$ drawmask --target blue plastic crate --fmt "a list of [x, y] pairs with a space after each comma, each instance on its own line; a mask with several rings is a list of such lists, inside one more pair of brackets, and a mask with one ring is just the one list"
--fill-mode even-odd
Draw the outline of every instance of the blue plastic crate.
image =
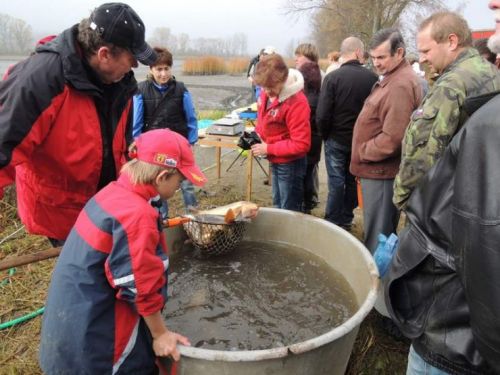
[[257, 119], [257, 112], [248, 112], [247, 111], [239, 113], [239, 118], [241, 119], [245, 119], [252, 120]]
[[198, 129], [204, 129], [210, 127], [214, 122], [214, 120], [210, 119], [201, 119], [203, 120], [198, 120]]

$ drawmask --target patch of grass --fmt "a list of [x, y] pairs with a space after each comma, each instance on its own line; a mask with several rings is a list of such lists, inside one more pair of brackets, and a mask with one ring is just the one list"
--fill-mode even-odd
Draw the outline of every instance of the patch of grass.
[[207, 119], [216, 120], [221, 118], [227, 115], [228, 113], [227, 111], [221, 110], [199, 110], [197, 116], [198, 120]]
[[[14, 273], [10, 275], [8, 271], [0, 271], [0, 322], [4, 323], [16, 318], [35, 311], [44, 305], [51, 274], [55, 263], [53, 259], [16, 268]], [[39, 316], [26, 322], [0, 331], [0, 374], [41, 374], [37, 361], [41, 320]], [[6, 191], [6, 196], [0, 202], [0, 242], [0, 260], [8, 257], [35, 253], [50, 247], [48, 240], [44, 237], [27, 234], [17, 216], [14, 191], [12, 187]]]

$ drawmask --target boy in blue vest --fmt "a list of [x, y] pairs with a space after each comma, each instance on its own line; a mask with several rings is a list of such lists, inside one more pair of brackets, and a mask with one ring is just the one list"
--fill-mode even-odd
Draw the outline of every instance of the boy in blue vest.
[[[176, 80], [172, 74], [173, 56], [166, 48], [155, 47], [154, 50], [158, 57], [155, 63], [151, 65], [147, 79], [138, 85], [138, 94], [134, 96], [134, 106], [133, 137], [135, 138], [142, 133], [153, 129], [168, 128], [180, 134], [188, 140], [190, 145], [194, 145], [198, 139], [198, 128], [195, 110], [190, 93], [182, 82]], [[197, 204], [193, 185], [186, 179], [181, 186], [186, 209], [195, 208]], [[161, 209], [163, 219], [168, 218], [168, 205], [163, 201]]]
[[170, 356], [175, 360], [180, 359], [177, 344], [189, 345], [188, 338], [167, 329], [161, 313], [167, 298], [167, 274], [169, 262], [159, 214], [150, 204], [151, 199], [159, 195], [164, 200], [171, 198], [185, 178], [200, 186], [206, 182], [206, 178], [195, 163], [192, 151], [186, 139], [169, 129], [157, 129], [139, 136], [131, 148], [132, 160], [123, 166], [118, 180], [107, 185], [89, 201], [81, 212], [66, 241], [53, 273], [43, 318], [40, 348], [40, 365], [45, 374], [156, 374], [155, 356]]

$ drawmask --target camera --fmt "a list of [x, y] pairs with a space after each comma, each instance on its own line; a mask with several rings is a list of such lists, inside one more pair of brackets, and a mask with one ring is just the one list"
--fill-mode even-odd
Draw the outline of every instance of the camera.
[[258, 134], [254, 131], [250, 132], [244, 131], [242, 135], [240, 137], [238, 143], [238, 147], [242, 148], [244, 150], [248, 150], [255, 144], [262, 143], [262, 142]]

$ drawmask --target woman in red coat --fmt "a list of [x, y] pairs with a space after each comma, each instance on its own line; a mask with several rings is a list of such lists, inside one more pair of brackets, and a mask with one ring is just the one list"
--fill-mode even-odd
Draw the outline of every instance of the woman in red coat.
[[280, 55], [275, 54], [262, 57], [256, 68], [254, 80], [262, 89], [258, 102], [258, 120], [256, 130], [263, 142], [252, 146], [252, 153], [256, 156], [267, 156], [271, 164], [273, 205], [279, 208], [301, 211], [303, 196], [303, 183], [307, 166], [306, 155], [310, 148], [311, 139], [310, 120], [310, 108], [306, 97], [303, 92], [304, 83], [302, 75], [296, 69], [289, 69]]

